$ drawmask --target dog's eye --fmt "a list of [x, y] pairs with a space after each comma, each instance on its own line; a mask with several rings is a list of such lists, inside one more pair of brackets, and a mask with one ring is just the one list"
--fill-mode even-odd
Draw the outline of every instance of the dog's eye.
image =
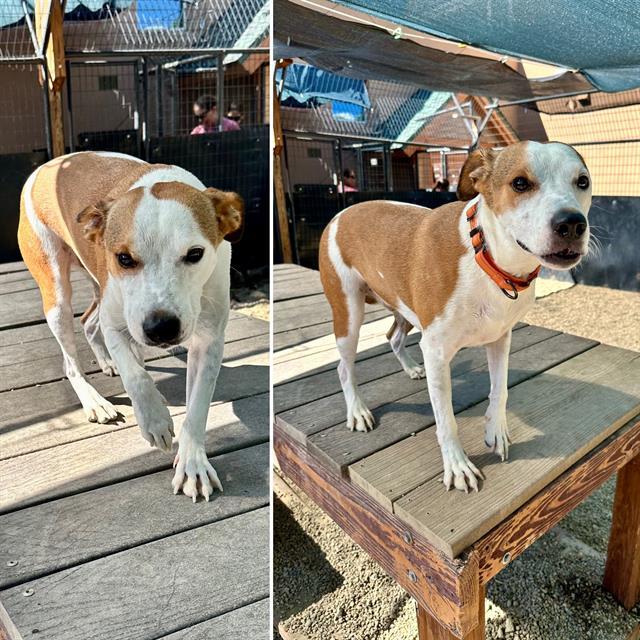
[[532, 185], [528, 179], [522, 176], [519, 176], [514, 179], [511, 184], [512, 188], [517, 192], [521, 193], [526, 191], [530, 189]]
[[577, 180], [576, 185], [579, 189], [584, 190], [588, 189], [590, 182], [588, 176], [584, 175], [581, 175]]
[[204, 253], [204, 249], [199, 247], [195, 247], [190, 249], [184, 258], [184, 262], [191, 264], [194, 264], [198, 262], [202, 259]]
[[126, 253], [117, 253], [116, 257], [120, 265], [121, 266], [126, 269], [132, 268], [137, 265], [137, 261], [134, 260], [130, 254]]

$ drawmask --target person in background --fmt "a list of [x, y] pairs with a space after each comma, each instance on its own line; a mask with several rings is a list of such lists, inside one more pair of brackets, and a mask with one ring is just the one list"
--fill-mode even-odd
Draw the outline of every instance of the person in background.
[[445, 178], [446, 179], [438, 180], [436, 184], [433, 190], [433, 191], [438, 192], [448, 192], [450, 186], [449, 181]]
[[[191, 135], [196, 135], [214, 133], [218, 131], [218, 123], [217, 102], [211, 95], [201, 95], [195, 102], [193, 106], [193, 113], [200, 123], [191, 131]], [[233, 120], [223, 117], [222, 120], [222, 130], [227, 131], [240, 130], [239, 124]]]
[[225, 117], [235, 122], [236, 122], [239, 126], [243, 118], [243, 116], [236, 103], [230, 103], [228, 111]]
[[338, 186], [338, 193], [354, 192], [358, 191], [356, 184], [356, 177], [355, 172], [351, 169], [345, 169], [342, 178], [342, 182]]

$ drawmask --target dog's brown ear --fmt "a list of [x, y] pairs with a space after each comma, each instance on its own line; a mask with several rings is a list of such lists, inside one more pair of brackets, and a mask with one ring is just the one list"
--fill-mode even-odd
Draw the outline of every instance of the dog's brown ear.
[[76, 217], [77, 222], [82, 225], [83, 236], [90, 241], [96, 243], [102, 242], [108, 214], [112, 201], [101, 201], [84, 209]]
[[483, 149], [474, 150], [468, 157], [463, 166], [460, 177], [456, 193], [459, 200], [466, 201], [470, 200], [476, 196], [482, 191], [482, 184], [489, 175], [491, 166], [497, 153], [489, 149]]
[[231, 243], [237, 242], [241, 239], [244, 228], [244, 203], [242, 198], [237, 193], [231, 192], [226, 192], [213, 188], [207, 188], [204, 193], [210, 198], [214, 206], [219, 230], [222, 236]]

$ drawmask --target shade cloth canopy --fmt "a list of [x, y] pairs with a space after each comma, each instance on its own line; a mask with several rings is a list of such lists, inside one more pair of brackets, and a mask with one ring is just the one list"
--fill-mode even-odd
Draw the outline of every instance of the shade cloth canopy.
[[409, 2], [405, 0], [336, 0], [338, 4], [382, 17], [425, 32], [497, 52], [541, 61], [581, 71], [595, 87], [604, 91], [622, 91], [640, 86], [640, 6], [637, 0], [581, 0], [577, 2], [570, 0], [460, 0]]
[[[274, 0], [274, 48], [276, 57], [298, 57], [315, 66], [355, 78], [387, 80], [409, 83], [438, 91], [451, 91], [496, 97], [507, 100], [525, 100], [598, 89], [617, 91], [640, 85], [640, 49], [636, 44], [624, 52], [611, 31], [622, 18], [618, 17], [597, 38], [591, 26], [585, 32], [597, 40], [603, 56], [596, 67], [597, 56], [584, 56], [588, 66], [580, 64], [575, 50], [590, 49], [590, 39], [577, 36], [579, 26], [563, 31], [556, 24], [546, 37], [540, 36], [554, 16], [548, 15], [535, 3], [536, 10], [517, 11], [521, 1], [456, 1], [449, 3], [422, 2], [418, 3], [369, 1], [330, 3], [325, 0]], [[501, 53], [495, 53], [438, 38], [457, 38], [444, 29], [444, 15], [452, 24], [482, 21], [488, 36], [503, 29], [499, 11], [508, 13], [507, 30], [510, 36], [501, 36], [504, 47], [487, 44], [484, 39], [472, 42]], [[558, 70], [552, 77], [536, 80], [526, 78], [513, 58], [509, 59], [503, 53], [516, 57], [530, 57], [569, 67]], [[557, 36], [563, 42], [545, 43], [545, 51], [531, 53], [535, 44], [532, 32], [537, 33], [540, 40], [552, 40]], [[574, 52], [571, 57], [546, 58], [570, 47]], [[621, 2], [625, 9], [621, 13], [631, 23], [629, 12], [632, 2]], [[624, 43], [628, 41], [636, 26], [629, 26], [625, 31]], [[582, 26], [586, 20], [581, 14], [578, 21]], [[600, 13], [612, 12], [612, 8], [603, 8]], [[520, 48], [520, 41], [526, 42], [528, 47]], [[544, 0], [545, 5], [561, 4]], [[595, 6], [595, 2], [587, 0], [586, 5]], [[569, 10], [562, 14], [569, 21]], [[602, 19], [594, 21], [604, 28]], [[573, 13], [581, 13], [582, 9], [574, 8]], [[516, 8], [507, 11], [506, 4]]]

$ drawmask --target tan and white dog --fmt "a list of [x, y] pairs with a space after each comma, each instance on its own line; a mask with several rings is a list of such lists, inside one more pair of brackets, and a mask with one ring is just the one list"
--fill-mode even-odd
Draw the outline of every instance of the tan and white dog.
[[[486, 345], [491, 384], [484, 442], [505, 460], [510, 442], [506, 416], [508, 363], [512, 327], [526, 314], [536, 299], [532, 283], [541, 265], [556, 269], [573, 268], [588, 251], [590, 233], [587, 218], [591, 202], [590, 175], [582, 158], [572, 147], [559, 143], [521, 142], [497, 151], [484, 149], [471, 152], [460, 175], [458, 201], [432, 210], [413, 205], [387, 201], [371, 201], [351, 206], [334, 217], [322, 235], [319, 258], [321, 279], [333, 313], [334, 332], [340, 357], [338, 371], [347, 406], [347, 426], [363, 432], [372, 428], [375, 421], [359, 392], [354, 375], [354, 363], [365, 302], [380, 302], [394, 312], [395, 321], [388, 335], [391, 347], [406, 372], [414, 379], [426, 376], [444, 468], [443, 481], [447, 489], [477, 490], [481, 473], [468, 458], [461, 446], [452, 404], [450, 360], [462, 347]], [[422, 333], [420, 344], [425, 368], [413, 361], [405, 349], [406, 336], [413, 326]]]
[[122, 154], [102, 152], [82, 152], [59, 157], [40, 167], [29, 177], [22, 191], [18, 239], [23, 258], [40, 288], [46, 320], [63, 351], [65, 372], [90, 421], [104, 423], [117, 418], [117, 410], [90, 385], [80, 368], [74, 336], [70, 273], [72, 266], [83, 269], [94, 285], [94, 300], [82, 318], [85, 334], [100, 367], [108, 375], [119, 373], [130, 397], [143, 437], [153, 446], [170, 452], [175, 431], [165, 400], [146, 371], [138, 345], [168, 346], [188, 343], [186, 394], [187, 412], [178, 440], [173, 487], [195, 500], [200, 493], [208, 500], [214, 487], [223, 488], [205, 453], [205, 427], [210, 403], [221, 364], [229, 306], [231, 246], [224, 238], [242, 224], [242, 202], [238, 195], [207, 188], [193, 175], [177, 166], [153, 165]]

